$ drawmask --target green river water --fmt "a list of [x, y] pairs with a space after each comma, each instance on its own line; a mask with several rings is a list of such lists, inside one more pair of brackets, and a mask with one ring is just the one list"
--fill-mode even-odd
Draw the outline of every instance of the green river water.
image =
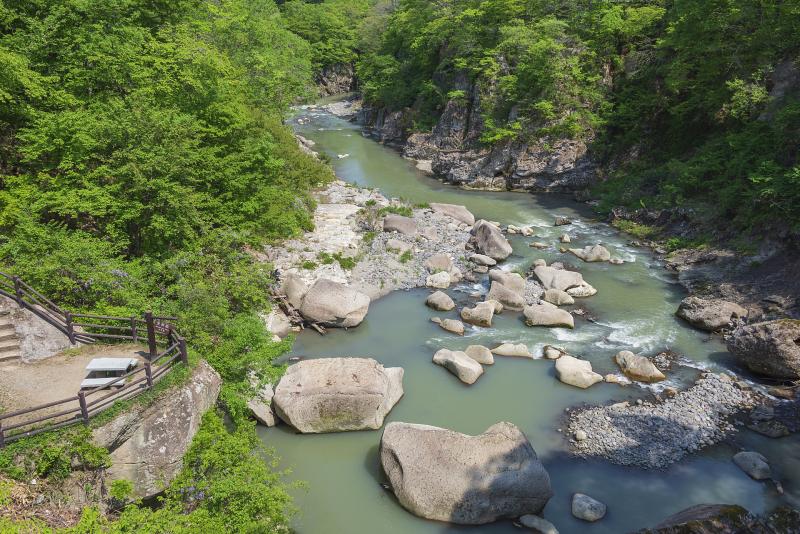
[[[569, 456], [566, 439], [559, 432], [566, 407], [652, 397], [652, 390], [601, 383], [585, 391], [562, 384], [555, 377], [552, 361], [497, 357], [476, 384], [468, 386], [430, 360], [438, 348], [462, 349], [471, 344], [495, 345], [505, 341], [526, 343], [536, 355], [546, 343], [561, 345], [588, 360], [600, 374], [618, 371], [610, 358], [622, 348], [650, 354], [671, 348], [692, 362], [669, 373], [669, 383], [686, 388], [702, 369], [730, 370], [729, 357], [721, 340], [690, 328], [673, 316], [684, 291], [648, 251], [628, 246], [626, 237], [607, 225], [593, 220], [586, 207], [562, 196], [464, 191], [422, 175], [396, 152], [362, 136], [357, 126], [320, 111], [308, 110], [294, 118], [293, 127], [332, 157], [337, 175], [347, 182], [380, 189], [386, 196], [401, 197], [415, 203], [440, 202], [466, 205], [477, 217], [518, 225], [538, 225], [536, 240], [555, 242], [564, 229], [551, 227], [555, 215], [566, 215], [579, 221], [568, 228], [574, 247], [601, 242], [627, 263], [618, 266], [600, 263], [588, 264], [564, 256], [555, 249], [541, 251], [528, 247], [529, 238], [511, 238], [514, 252], [503, 267], [527, 269], [535, 258], [572, 263], [598, 291], [597, 296], [577, 301], [599, 321], [594, 324], [576, 316], [576, 329], [526, 328], [516, 312], [496, 316], [493, 329], [469, 329], [463, 338], [448, 334], [428, 320], [435, 314], [423, 305], [428, 290], [399, 291], [372, 303], [366, 321], [356, 329], [332, 331], [323, 337], [308, 330], [297, 338], [292, 355], [306, 357], [361, 356], [374, 358], [386, 366], [403, 366], [405, 394], [386, 419], [434, 425], [476, 435], [498, 421], [511, 421], [525, 432], [549, 472], [555, 493], [542, 514], [563, 533], [622, 533], [653, 525], [669, 515], [697, 503], [738, 503], [759, 514], [783, 500], [800, 501], [800, 440], [794, 437], [771, 440], [746, 431], [734, 438], [739, 445], [765, 453], [787, 493], [781, 498], [772, 484], [753, 481], [729, 460], [736, 449], [730, 445], [717, 445], [659, 472], [617, 466], [601, 460], [582, 460]], [[306, 488], [294, 492], [300, 511], [294, 525], [300, 534], [344, 533], [361, 534], [391, 533], [480, 532], [496, 533], [519, 532], [509, 520], [473, 528], [423, 520], [405, 511], [379, 483], [383, 480], [378, 458], [381, 431], [300, 436], [284, 425], [259, 431], [264, 442], [276, 450], [283, 467], [292, 468], [292, 479], [306, 481]], [[608, 504], [607, 517], [591, 525], [571, 517], [569, 500], [574, 492], [586, 493]], [[459, 302], [481, 285], [461, 285], [448, 291]], [[453, 312], [436, 315], [456, 318], [460, 305]]]

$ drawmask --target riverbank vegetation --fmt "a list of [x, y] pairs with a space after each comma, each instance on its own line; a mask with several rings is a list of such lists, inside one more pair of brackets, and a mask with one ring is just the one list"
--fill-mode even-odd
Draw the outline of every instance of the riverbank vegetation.
[[616, 205], [653, 208], [687, 207], [703, 214], [702, 219], [736, 230], [764, 229], [775, 225], [800, 231], [800, 168], [798, 164], [800, 111], [800, 77], [797, 63], [800, 56], [800, 7], [795, 3], [756, 3], [740, 0], [720, 2], [644, 0], [634, 2], [584, 1], [561, 3], [539, 0], [456, 0], [452, 2], [401, 1], [382, 18], [385, 29], [359, 59], [358, 72], [364, 95], [369, 104], [395, 109], [411, 108], [416, 129], [429, 130], [450, 100], [464, 99], [480, 107], [483, 124], [481, 141], [487, 145], [512, 140], [550, 146], [560, 138], [587, 141], [592, 156], [606, 172], [597, 192], [605, 211]]

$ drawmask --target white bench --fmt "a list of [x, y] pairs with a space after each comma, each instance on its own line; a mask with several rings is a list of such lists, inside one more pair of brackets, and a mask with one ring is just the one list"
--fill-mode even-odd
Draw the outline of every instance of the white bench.
[[[86, 368], [88, 372], [87, 376], [81, 383], [81, 388], [94, 388], [108, 385], [116, 380], [138, 365], [138, 360], [134, 358], [97, 358], [90, 361]], [[123, 387], [125, 384], [125, 380], [120, 380], [112, 385], [115, 387]]]

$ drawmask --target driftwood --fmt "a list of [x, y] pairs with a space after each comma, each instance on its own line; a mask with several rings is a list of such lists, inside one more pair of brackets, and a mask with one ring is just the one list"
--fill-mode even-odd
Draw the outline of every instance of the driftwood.
[[307, 325], [315, 330], [321, 335], [325, 335], [327, 330], [320, 324], [306, 321], [293, 305], [288, 301], [288, 297], [273, 290], [271, 293], [271, 297], [276, 301], [281, 309], [286, 315], [292, 325], [297, 326], [304, 329], [306, 325]]

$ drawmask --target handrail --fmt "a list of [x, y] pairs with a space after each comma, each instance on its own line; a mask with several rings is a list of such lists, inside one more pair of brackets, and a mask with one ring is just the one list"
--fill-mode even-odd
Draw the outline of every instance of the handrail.
[[[88, 424], [90, 419], [114, 402], [132, 397], [153, 388], [156, 382], [175, 367], [178, 361], [188, 365], [188, 353], [186, 343], [173, 324], [178, 318], [153, 316], [152, 312], [145, 312], [143, 317], [118, 317], [70, 312], [61, 308], [16, 276], [0, 271], [0, 294], [14, 300], [20, 308], [27, 309], [68, 336], [71, 343], [92, 343], [104, 339], [119, 339], [137, 342], [146, 338], [149, 350], [144, 366], [138, 367], [107, 384], [83, 391], [78, 391], [76, 396], [0, 415], [0, 448], [13, 441], [80, 422]], [[45, 410], [74, 401], [78, 406], [71, 409], [63, 409], [54, 413], [41, 413]], [[91, 322], [74, 322], [75, 317], [86, 320], [123, 322], [124, 326], [117, 324], [99, 324]], [[51, 423], [10, 434], [6, 432], [45, 422]], [[110, 392], [87, 403], [87, 398], [101, 390]], [[30, 414], [35, 416], [22, 421], [7, 422], [4, 429], [3, 422]], [[145, 375], [125, 384], [127, 379], [141, 372]], [[159, 344], [167, 347], [159, 352]], [[66, 416], [70, 417], [60, 421], [55, 421]], [[76, 330], [77, 327], [91, 330]], [[123, 386], [116, 390], [112, 386]]]

